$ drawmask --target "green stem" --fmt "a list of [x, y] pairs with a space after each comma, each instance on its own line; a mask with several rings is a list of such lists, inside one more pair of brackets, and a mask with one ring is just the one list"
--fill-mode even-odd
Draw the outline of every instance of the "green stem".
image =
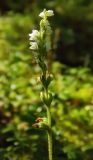
[[47, 114], [48, 122], [50, 129], [48, 132], [48, 148], [49, 156], [49, 160], [52, 160], [52, 137], [51, 124], [51, 115], [50, 110], [47, 106]]
[[[47, 133], [48, 133], [48, 148], [49, 160], [52, 160], [52, 153], [53, 155], [52, 150], [52, 136], [51, 123], [51, 119], [50, 106], [46, 106], [47, 114], [48, 123], [49, 129]], [[48, 88], [44, 88], [44, 92], [46, 93], [47, 99], [48, 97]], [[45, 77], [46, 80], [46, 71], [44, 72], [43, 70], [43, 74]]]

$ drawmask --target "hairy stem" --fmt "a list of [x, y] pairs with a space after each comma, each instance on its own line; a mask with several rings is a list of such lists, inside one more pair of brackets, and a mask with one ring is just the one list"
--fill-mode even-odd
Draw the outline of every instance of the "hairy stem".
[[52, 160], [52, 137], [51, 124], [51, 115], [50, 110], [47, 106], [47, 114], [48, 122], [50, 129], [48, 132], [48, 148], [49, 156], [49, 160]]

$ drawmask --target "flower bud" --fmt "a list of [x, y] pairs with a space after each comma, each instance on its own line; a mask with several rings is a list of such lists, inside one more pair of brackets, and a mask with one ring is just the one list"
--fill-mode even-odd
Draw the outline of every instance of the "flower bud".
[[47, 85], [51, 84], [50, 83], [53, 79], [53, 75], [51, 73], [47, 78]]
[[43, 74], [40, 78], [41, 81], [45, 89], [46, 88], [47, 89], [49, 85], [53, 78], [53, 76], [52, 75], [48, 75], [47, 79]]
[[51, 93], [49, 92], [47, 96], [46, 93], [42, 93], [42, 91], [40, 95], [41, 99], [47, 107], [50, 107], [53, 97]]

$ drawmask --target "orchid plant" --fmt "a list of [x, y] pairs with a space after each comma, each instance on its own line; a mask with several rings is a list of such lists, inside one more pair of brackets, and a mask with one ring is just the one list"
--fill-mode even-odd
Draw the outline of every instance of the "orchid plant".
[[30, 46], [30, 50], [31, 48], [34, 57], [41, 70], [40, 80], [42, 84], [43, 89], [40, 94], [41, 100], [43, 101], [44, 105], [45, 108], [47, 113], [47, 117], [41, 117], [37, 118], [33, 126], [34, 127], [46, 130], [46, 131], [48, 135], [48, 144], [49, 160], [52, 160], [52, 137], [51, 120], [51, 114], [50, 109], [51, 103], [53, 99], [53, 94], [50, 92], [49, 87], [50, 84], [53, 78], [53, 76], [49, 73], [48, 66], [47, 60], [46, 62], [48, 52], [51, 50], [51, 35], [52, 31], [48, 18], [54, 15], [54, 12], [52, 10], [48, 10], [44, 9], [39, 15], [39, 17], [41, 17], [40, 25], [40, 29], [38, 30], [32, 30], [32, 33], [29, 34]]

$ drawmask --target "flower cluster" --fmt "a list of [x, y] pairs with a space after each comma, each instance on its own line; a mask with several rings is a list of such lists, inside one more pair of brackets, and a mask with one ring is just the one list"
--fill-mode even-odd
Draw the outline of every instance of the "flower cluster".
[[43, 12], [42, 12], [38, 15], [42, 18], [40, 22], [40, 28], [39, 32], [38, 30], [32, 30], [32, 33], [29, 34], [30, 46], [30, 48], [31, 50], [36, 52], [40, 52], [42, 48], [47, 51], [49, 51], [51, 47], [50, 39], [49, 36], [51, 33], [51, 28], [49, 23], [48, 18], [49, 17], [53, 16], [54, 14], [52, 10], [48, 10], [44, 9]]

